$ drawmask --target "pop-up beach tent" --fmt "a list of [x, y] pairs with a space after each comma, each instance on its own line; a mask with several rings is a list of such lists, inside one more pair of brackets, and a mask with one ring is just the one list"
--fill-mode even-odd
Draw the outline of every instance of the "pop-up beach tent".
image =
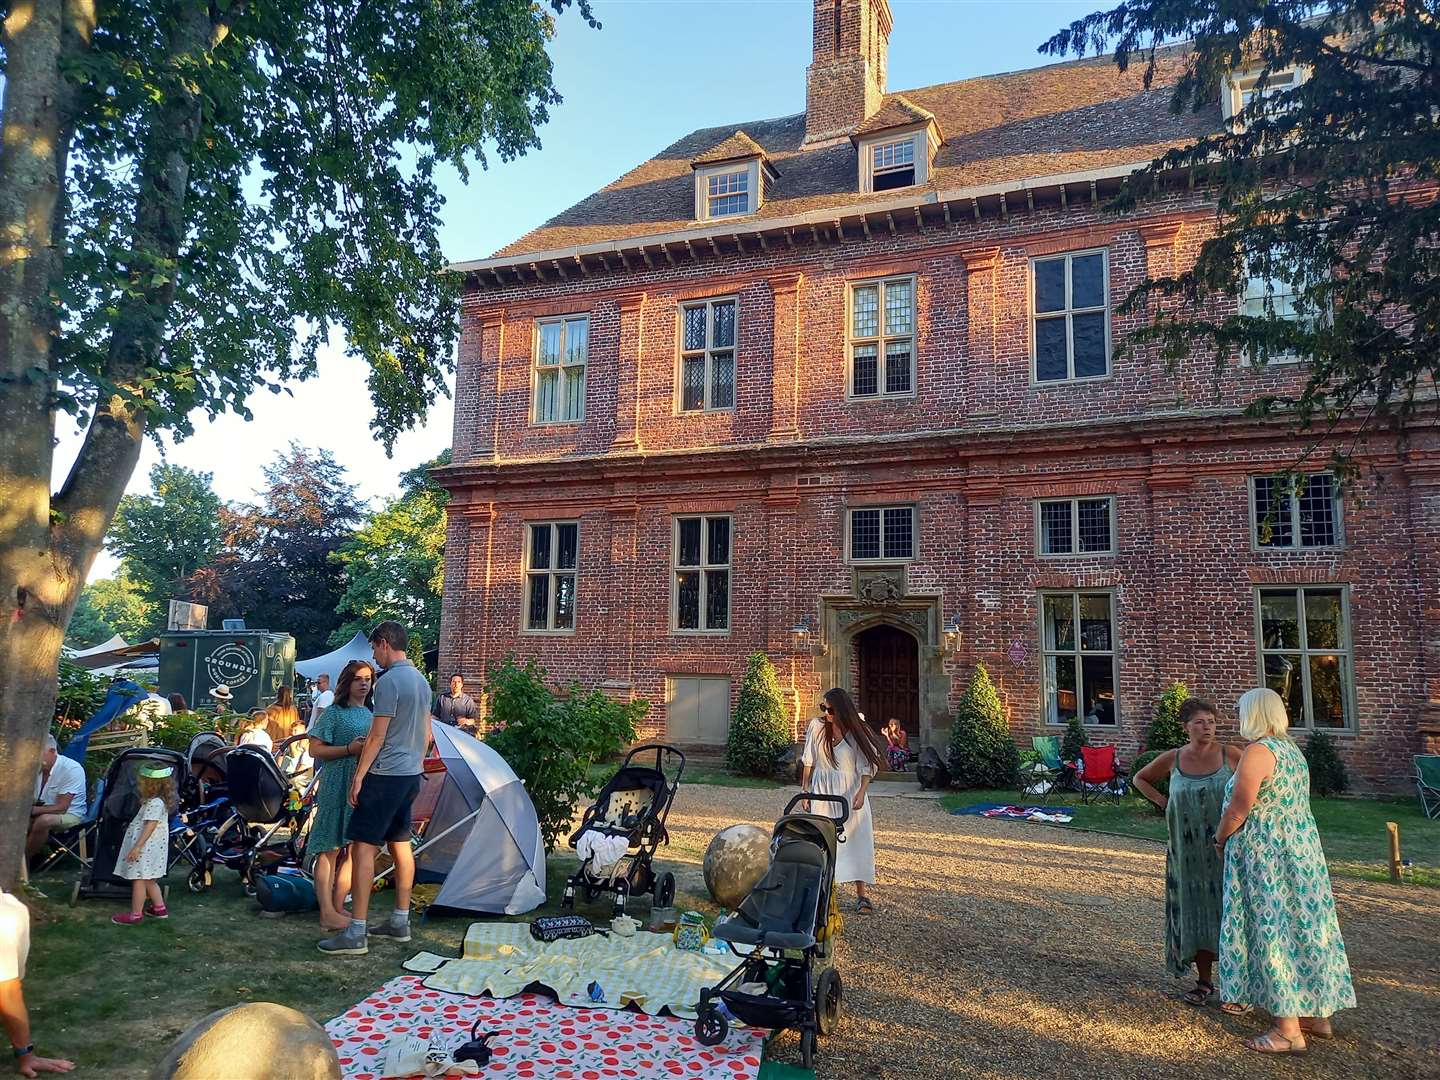
[[312, 681], [316, 679], [322, 674], [329, 674], [332, 691], [346, 664], [352, 660], [359, 660], [373, 664], [373, 651], [364, 633], [358, 632], [348, 643], [328, 653], [305, 660], [296, 660], [294, 670], [305, 678]]
[[531, 911], [545, 900], [545, 849], [536, 811], [523, 784], [499, 753], [459, 728], [437, 723], [431, 725], [436, 749], [446, 768], [442, 787], [424, 834], [424, 840], [415, 850], [417, 882], [443, 882], [433, 904], [437, 907], [468, 911], [515, 915]]

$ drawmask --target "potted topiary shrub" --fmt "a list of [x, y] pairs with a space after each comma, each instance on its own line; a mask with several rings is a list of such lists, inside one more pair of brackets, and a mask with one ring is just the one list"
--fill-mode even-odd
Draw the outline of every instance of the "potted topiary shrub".
[[1017, 785], [1020, 756], [1011, 734], [997, 693], [984, 665], [977, 664], [975, 672], [959, 704], [951, 731], [948, 764], [952, 784], [962, 787], [1008, 788]]
[[756, 776], [769, 776], [775, 771], [777, 760], [794, 741], [785, 702], [772, 662], [763, 651], [755, 651], [749, 658], [727, 739], [726, 764], [731, 771]]

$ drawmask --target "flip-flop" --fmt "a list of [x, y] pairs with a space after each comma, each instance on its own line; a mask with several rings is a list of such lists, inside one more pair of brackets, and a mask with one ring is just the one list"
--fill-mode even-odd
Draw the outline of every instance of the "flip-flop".
[[1215, 987], [1211, 984], [1197, 980], [1195, 987], [1181, 996], [1182, 1002], [1195, 1007], [1202, 1007], [1216, 994]]
[[[1288, 1054], [1301, 1055], [1307, 1052], [1308, 1048], [1302, 1040], [1290, 1040], [1271, 1031], [1259, 1036], [1244, 1040], [1243, 1045], [1248, 1049], [1259, 1053], [1274, 1054]], [[1278, 1045], [1281, 1041], [1285, 1044], [1283, 1048]]]

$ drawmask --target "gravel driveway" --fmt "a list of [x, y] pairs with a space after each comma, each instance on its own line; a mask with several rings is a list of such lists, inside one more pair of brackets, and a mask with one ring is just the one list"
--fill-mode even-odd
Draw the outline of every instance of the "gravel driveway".
[[[1440, 1078], [1440, 892], [1342, 879], [1335, 891], [1360, 1004], [1336, 1018], [1337, 1040], [1313, 1042], [1306, 1058], [1273, 1060], [1242, 1049], [1239, 1038], [1265, 1029], [1263, 1018], [1225, 1018], [1216, 1008], [1194, 1009], [1174, 999], [1186, 985], [1168, 978], [1163, 963], [1163, 848], [1151, 842], [946, 814], [936, 803], [894, 798], [875, 800], [878, 915], [848, 917], [838, 957], [847, 1002], [839, 1033], [819, 1043], [817, 1077], [898, 1080], [970, 1076], [996, 1080], [1057, 1076], [1114, 1080], [1185, 1077]], [[786, 792], [683, 785], [670, 821], [672, 846], [663, 861], [691, 863], [681, 872], [702, 893], [698, 863], [712, 834], [725, 826], [746, 820], [769, 827], [782, 808]], [[777, 1057], [798, 1062], [797, 1039], [788, 1033], [773, 1048]]]

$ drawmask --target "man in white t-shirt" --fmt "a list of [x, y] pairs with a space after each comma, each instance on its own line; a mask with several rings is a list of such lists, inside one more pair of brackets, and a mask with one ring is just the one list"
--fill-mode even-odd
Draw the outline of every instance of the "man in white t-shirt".
[[315, 692], [311, 708], [308, 727], [313, 727], [319, 717], [334, 701], [334, 692], [329, 688], [330, 678], [329, 674], [322, 673], [317, 678], [315, 685]]
[[40, 1058], [35, 1054], [30, 1031], [29, 1018], [22, 992], [22, 985], [30, 944], [28, 909], [16, 898], [0, 889], [0, 1021], [10, 1041], [16, 1068], [23, 1077], [34, 1077], [43, 1072], [70, 1072], [75, 1067], [69, 1060]]
[[27, 838], [26, 853], [32, 860], [45, 849], [51, 832], [73, 828], [81, 823], [87, 811], [87, 780], [83, 767], [72, 759], [60, 756], [54, 735], [47, 735], [42, 756], [42, 770], [37, 778], [35, 803], [31, 813], [31, 827]]

